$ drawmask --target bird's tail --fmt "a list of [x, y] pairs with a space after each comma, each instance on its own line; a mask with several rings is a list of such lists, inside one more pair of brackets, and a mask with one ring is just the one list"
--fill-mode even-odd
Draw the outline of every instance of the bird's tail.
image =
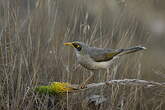
[[128, 49], [123, 49], [123, 52], [120, 53], [120, 57], [122, 55], [133, 53], [141, 50], [145, 50], [146, 48], [147, 47], [139, 46], [134, 46], [136, 47], [126, 48]]

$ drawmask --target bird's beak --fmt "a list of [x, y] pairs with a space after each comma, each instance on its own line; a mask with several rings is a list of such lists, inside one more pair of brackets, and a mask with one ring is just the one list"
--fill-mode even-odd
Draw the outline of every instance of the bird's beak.
[[64, 43], [64, 45], [69, 46], [73, 46], [72, 42], [68, 42]]

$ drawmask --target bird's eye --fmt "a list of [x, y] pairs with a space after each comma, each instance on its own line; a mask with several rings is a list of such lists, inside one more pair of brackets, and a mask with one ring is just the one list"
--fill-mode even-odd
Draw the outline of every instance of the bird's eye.
[[79, 48], [81, 46], [77, 44], [76, 47], [77, 48]]
[[79, 46], [79, 45], [75, 43], [72, 45], [76, 48], [80, 47]]
[[81, 50], [81, 46], [78, 44], [74, 43], [73, 45], [79, 52]]

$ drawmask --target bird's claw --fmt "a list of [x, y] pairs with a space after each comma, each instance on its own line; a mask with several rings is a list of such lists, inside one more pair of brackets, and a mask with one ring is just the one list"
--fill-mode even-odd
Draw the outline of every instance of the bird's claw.
[[79, 89], [83, 89], [87, 88], [87, 86], [83, 84], [78, 87]]
[[110, 85], [110, 84], [107, 80], [105, 83], [106, 85]]

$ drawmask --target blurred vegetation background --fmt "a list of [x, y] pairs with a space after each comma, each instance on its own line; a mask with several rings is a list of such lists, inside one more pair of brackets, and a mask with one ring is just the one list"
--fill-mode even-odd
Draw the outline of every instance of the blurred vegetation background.
[[[3, 110], [11, 109], [16, 110], [21, 109], [25, 110], [40, 109], [47, 109], [48, 102], [44, 101], [42, 105], [34, 107], [37, 95], [29, 93], [29, 88], [33, 88], [38, 85], [45, 84], [55, 81], [69, 82], [75, 84], [79, 84], [89, 76], [89, 71], [83, 68], [75, 69], [77, 64], [73, 50], [64, 46], [63, 47], [63, 42], [77, 40], [82, 41], [96, 47], [111, 48], [124, 48], [136, 45], [141, 45], [147, 47], [147, 51], [145, 51], [123, 57], [112, 66], [109, 79], [115, 79], [134, 78], [160, 82], [163, 82], [165, 78], [165, 26], [165, 0], [1, 0], [0, 3], [0, 109]], [[60, 109], [67, 109], [71, 110], [76, 109], [90, 109], [83, 106], [81, 99], [92, 94], [101, 94], [107, 97], [108, 101], [99, 109], [115, 110], [119, 109], [124, 110], [161, 110], [165, 109], [165, 105], [164, 88], [150, 88], [117, 86], [113, 86], [108, 88], [103, 87], [102, 89], [90, 91], [73, 96], [69, 97], [65, 102]], [[100, 70], [95, 76], [92, 82], [101, 82], [106, 80], [105, 71]], [[57, 109], [55, 105], [52, 109]]]

